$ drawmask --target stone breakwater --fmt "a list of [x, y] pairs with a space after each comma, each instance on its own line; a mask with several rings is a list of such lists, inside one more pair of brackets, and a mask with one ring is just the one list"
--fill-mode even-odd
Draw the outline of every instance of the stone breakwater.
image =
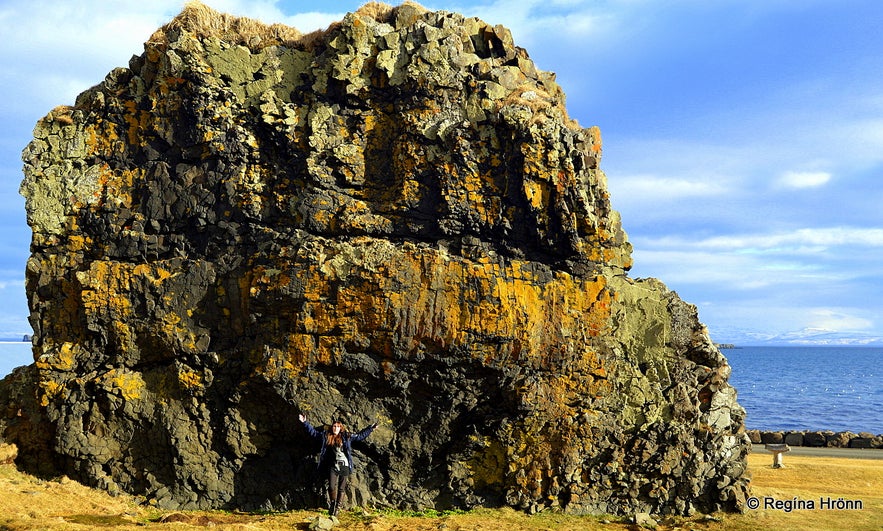
[[574, 513], [680, 513], [741, 509], [747, 496], [745, 415], [728, 380], [731, 369], [698, 320], [697, 311], [656, 279], [630, 279], [631, 247], [609, 200], [597, 127], [583, 128], [568, 117], [554, 75], [538, 69], [505, 28], [454, 13], [430, 12], [410, 3], [394, 8], [372, 3], [324, 31], [304, 36], [292, 28], [223, 15], [194, 2], [148, 40], [143, 53], [78, 97], [74, 106], [56, 108], [38, 123], [25, 151], [22, 190], [33, 235], [26, 275], [36, 361], [0, 383], [0, 430], [19, 447], [18, 465], [49, 474], [64, 474], [108, 490], [140, 494], [161, 507], [275, 509], [318, 506], [315, 447], [296, 420], [302, 412], [316, 425], [340, 417], [354, 430], [376, 421], [380, 427], [354, 449], [358, 471], [350, 495], [353, 503], [417, 509], [508, 505], [529, 511], [552, 508]]
[[746, 432], [753, 444], [787, 444], [791, 446], [846, 448], [879, 449], [883, 448], [883, 434], [875, 435], [869, 432], [863, 432], [855, 433], [851, 432], [817, 431], [801, 431], [797, 432], [785, 431], [771, 431], [747, 430]]

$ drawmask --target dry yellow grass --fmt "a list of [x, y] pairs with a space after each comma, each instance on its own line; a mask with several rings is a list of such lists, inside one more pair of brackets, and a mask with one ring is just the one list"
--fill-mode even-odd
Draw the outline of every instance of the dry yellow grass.
[[15, 445], [0, 443], [0, 465], [5, 464], [11, 464], [17, 456], [17, 448]]
[[281, 24], [273, 24], [269, 25], [257, 20], [245, 17], [238, 17], [216, 11], [198, 1], [189, 1], [185, 5], [181, 13], [154, 33], [147, 42], [152, 44], [167, 45], [167, 33], [177, 30], [187, 30], [205, 37], [213, 37], [257, 49], [273, 45], [297, 43], [302, 36], [300, 30]]
[[[167, 45], [167, 33], [177, 30], [185, 30], [204, 37], [213, 37], [256, 50], [274, 45], [297, 46], [308, 48], [315, 46], [327, 32], [339, 23], [332, 24], [327, 30], [319, 30], [303, 35], [298, 29], [282, 24], [267, 24], [255, 19], [236, 16], [216, 11], [197, 0], [191, 0], [186, 3], [181, 13], [157, 30], [149, 39], [148, 43], [161, 46]], [[382, 2], [371, 1], [363, 5], [354, 13], [366, 18], [372, 18], [380, 22], [388, 22], [394, 19], [397, 8]], [[412, 6], [425, 11], [419, 4], [407, 0], [401, 4]]]
[[[770, 467], [771, 459], [768, 454], [752, 454], [748, 460], [754, 476], [752, 487], [754, 496], [781, 501], [814, 500], [815, 510], [758, 509], [739, 515], [716, 515], [712, 518], [660, 518], [660, 530], [877, 530], [883, 529], [883, 460], [789, 456], [786, 468], [775, 470]], [[317, 512], [299, 511], [269, 515], [231, 513], [218, 511], [177, 513], [141, 506], [128, 496], [113, 497], [66, 479], [46, 481], [18, 472], [12, 465], [0, 465], [0, 530], [12, 530], [155, 529], [245, 529], [257, 530], [306, 529]], [[399, 531], [476, 530], [537, 531], [617, 530], [638, 529], [624, 519], [613, 517], [581, 517], [548, 512], [531, 516], [509, 509], [484, 509], [462, 514], [427, 516], [410, 516], [387, 513], [346, 513], [335, 530]], [[833, 499], [861, 500], [863, 508], [854, 510], [820, 509], [818, 500], [829, 497]]]
[[[786, 468], [772, 469], [770, 453], [751, 454], [749, 459], [750, 469], [753, 473], [752, 493], [761, 503], [760, 507], [737, 518], [727, 519], [729, 525], [718, 529], [751, 530], [755, 529], [848, 531], [855, 530], [883, 530], [883, 460], [817, 457], [789, 455], [785, 460]], [[861, 501], [862, 509], [836, 509], [837, 501], [840, 497], [845, 501]], [[821, 501], [830, 499], [834, 502], [835, 507], [824, 508]], [[788, 501], [794, 507], [802, 505], [804, 509], [786, 511]], [[813, 502], [814, 509], [807, 508], [809, 500]], [[776, 501], [780, 503], [780, 508], [775, 508]]]
[[360, 7], [355, 13], [361, 16], [372, 18], [379, 22], [389, 22], [392, 18], [394, 13], [394, 9], [391, 5], [381, 2], [371, 1]]
[[536, 85], [525, 84], [512, 91], [506, 98], [497, 102], [497, 107], [502, 108], [510, 105], [528, 107], [533, 114], [530, 123], [542, 123], [548, 118], [554, 118], [552, 108], [556, 111], [567, 126], [572, 129], [581, 129], [576, 121], [570, 118], [565, 107], [562, 94], [556, 97]]

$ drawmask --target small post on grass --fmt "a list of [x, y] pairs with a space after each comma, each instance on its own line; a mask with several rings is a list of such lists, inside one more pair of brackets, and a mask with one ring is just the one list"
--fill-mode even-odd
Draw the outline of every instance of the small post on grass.
[[773, 454], [773, 461], [772, 468], [780, 468], [784, 467], [783, 462], [782, 454], [791, 450], [787, 444], [766, 444], [765, 447], [766, 450]]

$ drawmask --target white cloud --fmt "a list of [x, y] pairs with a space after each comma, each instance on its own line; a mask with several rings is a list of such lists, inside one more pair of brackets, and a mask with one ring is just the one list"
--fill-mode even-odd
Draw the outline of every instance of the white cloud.
[[280, 22], [290, 26], [296, 28], [303, 33], [309, 33], [315, 30], [324, 29], [334, 22], [342, 19], [346, 15], [343, 13], [328, 13], [310, 12], [282, 18]]
[[[596, 4], [585, 5], [583, 1], [533, 0], [525, 0], [517, 2], [506, 0], [499, 0], [489, 5], [483, 6], [444, 7], [444, 9], [456, 10], [468, 15], [477, 17], [491, 24], [501, 24], [510, 29], [517, 44], [532, 51], [538, 46], [555, 46], [561, 44], [560, 40], [570, 40], [579, 39], [583, 47], [588, 44], [586, 39], [592, 38], [596, 45], [598, 38], [616, 35], [615, 29], [618, 24], [618, 17], [613, 11], [600, 9]], [[550, 6], [557, 8], [554, 12], [543, 9]]]
[[660, 230], [685, 212], [689, 212], [697, 217], [707, 210], [711, 204], [720, 202], [727, 194], [728, 188], [719, 182], [706, 182], [675, 178], [629, 177], [609, 181], [608, 187], [612, 206], [621, 213], [626, 230], [633, 226], [642, 226], [645, 233], [648, 227], [656, 227], [650, 230]]
[[843, 332], [868, 330], [874, 327], [873, 321], [862, 317], [857, 316], [840, 309], [832, 308], [816, 308], [809, 311], [807, 317], [808, 327]]
[[717, 196], [727, 193], [727, 187], [717, 180], [693, 180], [682, 178], [664, 177], [648, 175], [635, 175], [631, 176], [618, 176], [615, 183], [616, 193], [616, 199], [622, 199], [629, 202], [635, 202], [669, 200], [691, 197], [700, 197]]
[[[256, 19], [268, 24], [279, 23], [287, 25], [297, 29], [303, 33], [309, 33], [315, 30], [327, 28], [331, 23], [341, 20], [345, 15], [345, 11], [304, 11], [304, 8], [312, 8], [312, 5], [287, 5], [276, 0], [203, 0], [211, 7], [219, 11]], [[360, 2], [353, 0], [351, 11], [355, 11], [362, 4], [367, 2]], [[293, 15], [286, 15], [280, 7], [281, 3], [285, 8], [285, 12], [298, 12]]]
[[868, 333], [874, 333], [875, 322], [870, 316], [873, 309], [865, 307], [799, 307], [782, 298], [775, 300], [768, 297], [732, 301], [725, 305], [700, 305], [700, 318], [716, 324], [709, 327], [715, 340], [730, 340], [750, 344], [752, 339], [763, 341], [772, 338], [784, 338], [797, 339], [820, 335], [840, 334], [847, 337], [853, 335], [855, 339], [862, 338]]
[[2, 90], [8, 99], [16, 95], [17, 111], [41, 115], [58, 104], [72, 104], [76, 95], [98, 82], [113, 68], [127, 66], [130, 57], [142, 53], [144, 43], [156, 29], [180, 10], [183, 3], [179, 0], [165, 0], [154, 2], [145, 2], [128, 0], [115, 2], [61, 2], [13, 0], [5, 5], [1, 16], [0, 41], [4, 43], [0, 51], [0, 63], [3, 77]]
[[[674, 287], [695, 289], [704, 300], [708, 293], [743, 292], [762, 290], [766, 298], [787, 297], [791, 304], [799, 305], [798, 299], [808, 301], [825, 296], [824, 292], [838, 292], [844, 297], [862, 296], [863, 290], [855, 287], [883, 274], [883, 269], [873, 257], [880, 255], [883, 248], [883, 229], [861, 229], [849, 227], [819, 228], [769, 234], [749, 234], [708, 238], [683, 236], [654, 238], [643, 236], [633, 238], [634, 276], [653, 276]], [[851, 256], [862, 256], [865, 262], [855, 262], [852, 267], [843, 267], [842, 261]]]
[[827, 183], [831, 180], [831, 174], [827, 172], [801, 172], [787, 171], [779, 178], [779, 183], [784, 186], [792, 188], [812, 188], [821, 186]]
[[[166, 0], [147, 3], [136, 1], [69, 3], [15, 0], [8, 4], [2, 18], [5, 27], [1, 33], [7, 38], [4, 55], [32, 52], [41, 55], [56, 51], [61, 57], [70, 57], [72, 50], [81, 50], [99, 56], [113, 54], [115, 50], [108, 50], [106, 45], [127, 42], [143, 43], [155, 29], [167, 21], [181, 9], [182, 1]], [[22, 62], [28, 57], [21, 57]]]
[[0, 292], [4, 291], [8, 289], [13, 288], [23, 287], [24, 282], [11, 282], [3, 280], [0, 280]]
[[700, 250], [678, 249], [647, 250], [645, 245], [633, 252], [636, 274], [655, 277], [672, 286], [706, 286], [711, 290], [756, 290], [765, 288], [811, 284], [817, 282], [833, 283], [848, 280], [854, 272], [832, 272], [822, 265], [789, 258], [778, 258], [774, 260], [759, 256], [718, 253]]
[[723, 250], [748, 252], [759, 251], [817, 252], [828, 247], [848, 245], [856, 245], [870, 247], [883, 247], [883, 229], [870, 227], [822, 227], [820, 228], [809, 228], [769, 234], [747, 234], [716, 237], [693, 241], [682, 241], [677, 242], [667, 239], [657, 240], [668, 245], [683, 245], [692, 247], [711, 248]]
[[[31, 119], [59, 104], [72, 104], [77, 95], [100, 81], [113, 68], [127, 66], [130, 58], [143, 52], [143, 45], [155, 30], [172, 19], [183, 7], [185, 0], [160, 0], [148, 2], [133, 0], [121, 0], [114, 2], [51, 2], [47, 0], [13, 0], [0, 7], [0, 41], [4, 43], [0, 51], [0, 90], [11, 98], [24, 84], [30, 87], [27, 94], [17, 97], [16, 112], [23, 112]], [[282, 23], [295, 27], [305, 33], [322, 28], [343, 17], [343, 13], [323, 13], [315, 11], [286, 16], [273, 0], [254, 1], [242, 0], [207, 0], [206, 4], [219, 11], [258, 19], [266, 23]]]
[[852, 245], [870, 247], [883, 247], [883, 228], [870, 228], [841, 226], [839, 227], [805, 228], [791, 231], [765, 234], [748, 234], [720, 236], [693, 240], [682, 237], [644, 238], [641, 245], [654, 248], [682, 248], [726, 251], [745, 254], [780, 253], [805, 254], [813, 254], [821, 252], [830, 247]]
[[835, 138], [839, 138], [843, 155], [863, 161], [869, 161], [874, 164], [879, 164], [883, 159], [883, 110], [874, 105], [869, 105], [859, 108], [859, 112], [872, 116], [852, 121], [846, 121], [836, 125], [836, 129], [828, 134]]

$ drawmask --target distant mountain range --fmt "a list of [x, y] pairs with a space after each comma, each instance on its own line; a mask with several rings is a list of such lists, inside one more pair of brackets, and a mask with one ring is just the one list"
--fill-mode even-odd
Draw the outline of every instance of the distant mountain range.
[[711, 337], [715, 342], [720, 343], [734, 344], [738, 346], [758, 345], [805, 346], [883, 346], [883, 337], [865, 333], [847, 332], [816, 328], [805, 328], [801, 330], [774, 334], [768, 334], [735, 329], [721, 329], [715, 330], [710, 328]]

